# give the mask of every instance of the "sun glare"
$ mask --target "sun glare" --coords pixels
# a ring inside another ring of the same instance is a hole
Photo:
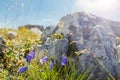
[[[94,7],[92,8],[97,7],[98,10],[105,11],[112,11],[116,10],[117,4],[117,0],[98,0],[95,2],[94,3],[92,7]]]
[[[118,9],[119,3],[118,1],[120,0],[77,0],[75,4],[77,7],[82,7],[84,10],[91,11],[95,10],[101,12],[112,12]]]

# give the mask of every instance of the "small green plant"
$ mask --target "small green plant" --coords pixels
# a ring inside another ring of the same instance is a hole
[[[64,37],[65,36],[61,33],[57,34],[56,33],[52,33],[52,37],[56,39],[63,39]]]

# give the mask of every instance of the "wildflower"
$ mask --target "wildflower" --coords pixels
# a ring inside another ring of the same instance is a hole
[[[40,63],[43,65],[45,61],[46,63],[48,61],[48,57],[46,56],[40,59]]]
[[[48,61],[48,57],[46,56],[44,57],[43,58],[43,62],[47,62]]]
[[[52,69],[54,64],[54,60],[53,59],[50,63],[50,67],[49,65],[51,71]]]
[[[43,59],[40,59],[40,62],[43,66]]]
[[[35,54],[35,50],[33,50],[33,51],[29,53],[32,57],[32,59],[34,59],[36,52]]]
[[[45,72],[43,70],[39,70],[39,72]]]
[[[61,64],[64,66],[66,66],[67,61],[67,57],[66,56],[62,58]]]
[[[29,53],[26,57],[26,60],[29,64],[30,62],[32,58],[32,57]]]
[[[28,68],[28,66],[25,66],[19,69],[20,74],[21,73],[25,72]]]

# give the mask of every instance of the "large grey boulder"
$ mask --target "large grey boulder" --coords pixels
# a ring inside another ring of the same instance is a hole
[[[60,62],[62,55],[66,55],[70,56],[72,60],[76,66],[76,69],[81,72],[87,68],[89,68],[89,74],[91,74],[93,75],[93,79],[91,80],[95,80],[98,78],[102,80],[106,80],[108,76],[112,79],[113,79],[113,77],[119,80],[120,78],[119,76],[120,72],[120,49],[118,41],[116,39],[116,35],[119,36],[120,36],[120,30],[119,32],[120,27],[119,22],[117,22],[105,19],[91,14],[87,14],[83,12],[78,12],[76,13],[67,15],[60,19],[60,21],[57,26],[56,28],[49,28],[51,27],[46,28],[44,32],[43,31],[42,40],[43,44],[41,47],[41,51],[43,50],[47,50],[47,56],[54,58],[58,63]],[[63,34],[65,38],[63,39],[54,39],[51,37],[52,33],[58,34],[62,33]],[[113,26],[116,26],[114,27],[119,29],[118,30],[117,29],[113,29]],[[41,52],[38,54],[42,54]],[[117,30],[117,31],[118,32],[114,31]]]
[[[71,44],[75,43],[74,44],[77,46],[73,46],[77,48],[75,51],[75,53],[77,53],[76,59],[77,57],[79,60],[75,62],[78,66],[78,68],[80,71],[85,70],[88,66],[90,69],[91,74],[94,74],[94,79],[106,76],[105,74],[111,73],[112,75],[116,77],[117,76],[118,78],[118,73],[120,73],[119,71],[120,65],[118,63],[118,57],[117,59],[116,55],[119,55],[119,46],[117,47],[117,46],[118,44],[118,43],[115,38],[116,36],[112,34],[106,32],[103,26],[97,25],[98,26],[94,26],[94,28],[90,31],[89,36],[86,40],[86,38],[82,36],[83,37],[79,39],[81,40],[76,41],[72,41]],[[115,48],[116,46],[118,49],[118,53],[114,53],[116,52],[115,50]],[[103,79],[106,80],[106,78]],[[74,45],[69,45],[72,46]],[[87,49],[87,53],[86,51]]]
[[[60,63],[61,59],[63,55],[67,55],[68,45],[68,40],[66,39],[56,39],[56,40],[46,45],[46,44],[43,45],[39,47],[37,51],[38,51],[38,53],[39,59],[43,57],[44,55],[44,54],[48,56],[48,57],[53,59],[58,63]]]
[[[118,45],[116,39],[115,41],[115,36],[110,34],[106,33],[103,27],[101,26],[102,27],[98,26],[96,26],[91,30],[89,39],[85,46],[85,48],[92,54],[90,54],[83,58],[84,55],[79,56],[80,61],[82,58],[84,60],[82,60],[83,62],[82,63],[80,62],[80,65],[83,66],[84,69],[86,65],[87,66],[92,65],[93,68],[94,66],[93,72],[95,75],[96,78],[96,75],[100,77],[102,77],[100,76],[102,75],[98,75],[100,69],[101,72],[102,70],[101,74],[103,72],[104,74],[102,76],[104,75],[106,73],[104,71],[111,73],[114,77],[118,77],[118,73],[120,73],[119,70],[120,66],[119,68],[120,65],[118,63],[118,59],[116,57],[115,49],[114,47]],[[98,64],[100,66],[95,66]],[[95,72],[94,70],[95,68]],[[99,71],[96,71],[97,70]]]
[[[61,60],[63,55],[67,55],[68,45],[68,40],[64,38],[65,39],[62,39],[58,40],[52,42],[54,43],[51,43],[48,47],[48,56],[51,57],[59,63],[60,63]]]
[[[83,70],[88,67],[90,66],[91,73],[93,74],[95,80],[98,77],[104,77],[106,73],[109,74],[109,73],[117,79],[120,79],[118,76],[119,76],[120,70],[119,60],[117,56],[116,58],[116,55],[119,55],[119,50],[116,54],[116,48],[114,48],[118,46],[118,43],[115,38],[117,37],[113,34],[119,35],[119,31],[117,30],[118,32],[113,31],[113,25],[117,27],[118,28],[120,28],[120,25],[118,25],[119,23],[116,24],[116,22],[112,21],[99,17],[95,16],[91,14],[85,14],[83,11],[82,13],[78,13],[70,14],[60,19],[60,23],[64,25],[58,25],[56,31],[55,29],[55,33],[63,33],[65,37],[70,41],[68,42],[76,45],[77,50],[76,48],[74,53],[76,53],[79,55],[75,57],[79,59],[79,60],[75,62],[76,65],[76,62],[79,68],[78,68],[81,72],[81,68]],[[88,53],[84,52],[82,54],[78,52],[85,49],[86,49]],[[102,71],[103,74],[100,75],[100,71]],[[103,80],[106,80],[106,78],[103,78]],[[72,46],[74,45],[69,45]],[[119,49],[119,47],[117,48]]]
[[[48,28],[47,26],[43,32],[41,39],[42,43],[45,43],[46,39],[52,35],[54,28],[53,26],[48,26]]]

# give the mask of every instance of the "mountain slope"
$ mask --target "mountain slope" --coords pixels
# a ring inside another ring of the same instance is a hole
[[[84,28],[82,27],[90,29],[97,25],[100,25],[104,27],[107,32],[111,32],[117,34],[115,35],[120,36],[120,22],[117,22],[110,20],[105,19],[101,17],[96,16],[92,14],[87,14],[83,12],[75,12],[77,13],[66,15],[68,16],[65,16],[60,19],[60,23],[64,24],[65,27],[62,29],[61,30],[62,32],[66,32],[67,34],[68,30],[65,28],[67,28],[71,25],[76,26],[78,28]]]

